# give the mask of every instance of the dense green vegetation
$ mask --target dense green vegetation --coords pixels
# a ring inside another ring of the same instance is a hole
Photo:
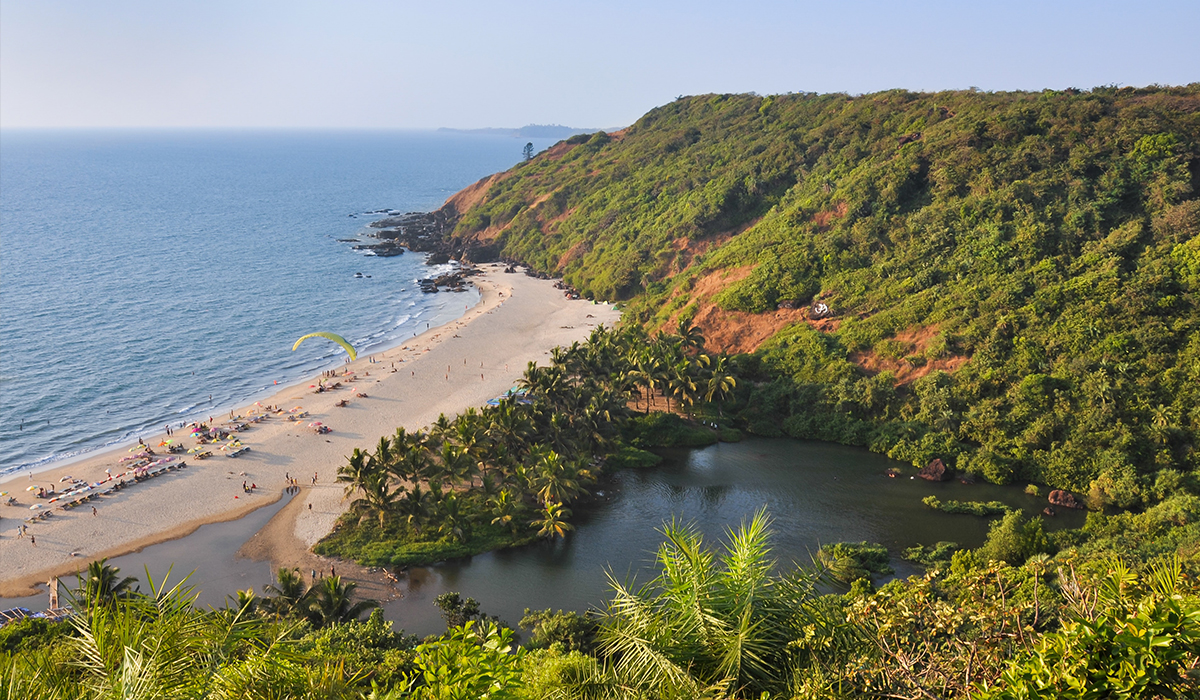
[[[148,593],[101,562],[92,568],[74,599],[77,614],[60,623],[32,620],[0,628],[0,697],[57,700],[125,698],[320,698],[328,700],[558,699],[833,698],[1183,698],[1200,692],[1200,589],[1175,556],[1133,569],[1114,559],[1085,558],[1074,551],[1032,556],[1014,565],[986,558],[987,547],[1010,536],[998,531],[980,551],[961,551],[923,576],[891,582],[876,590],[869,579],[858,579],[847,593],[823,593],[820,585],[828,570],[778,568],[771,556],[769,517],[760,511],[714,548],[692,527],[667,523],[658,555],[659,576],[644,583],[611,580],[612,597],[604,610],[588,614],[528,610],[521,624],[532,633],[525,647],[516,633],[455,593],[438,596],[448,632],[422,641],[395,631],[376,611],[365,621],[358,618],[370,604],[353,601],[351,587],[332,577],[308,590],[297,574],[285,569],[260,598],[252,591],[237,592],[221,610],[200,610],[186,585],[149,581]],[[859,545],[839,550],[833,558],[877,559],[875,548]]]
[[[1093,506],[1150,507],[1200,468],[1194,442],[1200,425],[1200,236],[1200,157],[1200,86],[1007,93],[894,91],[867,95],[707,95],[680,99],[651,111],[622,134],[575,137],[513,170],[458,220],[458,239],[484,238],[506,256],[558,274],[593,298],[627,300],[628,319],[653,324],[692,318],[708,304],[755,314],[818,299],[833,307],[837,322],[823,331],[799,322],[780,331],[752,357],[736,360],[745,382],[738,392],[738,424],[752,432],[859,444],[921,467],[933,457],[998,483],[1028,480],[1089,495]],[[742,273],[710,299],[694,293],[698,281],[722,270]],[[909,383],[864,368],[864,355],[895,374],[929,374]]]

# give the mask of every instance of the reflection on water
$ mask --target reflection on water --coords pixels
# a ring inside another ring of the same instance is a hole
[[[885,545],[893,552],[893,565],[902,576],[917,570],[897,558],[905,547],[948,540],[968,546],[982,545],[991,519],[934,512],[920,502],[926,496],[963,500],[999,500],[1033,514],[1043,508],[1043,500],[1025,495],[1020,488],[986,484],[930,483],[919,479],[887,478],[886,469],[902,465],[861,449],[823,443],[756,439],[697,450],[672,451],[661,468],[617,475],[615,493],[606,501],[578,514],[577,530],[566,539],[410,571],[404,597],[385,606],[390,618],[414,633],[425,634],[443,628],[431,600],[448,589],[479,599],[484,610],[516,624],[524,608],[582,609],[602,605],[609,591],[607,573],[623,580],[635,575],[642,580],[653,576],[652,563],[662,535],[656,530],[672,518],[694,522],[711,538],[717,538],[765,505],[774,520],[774,554],[781,564],[806,563],[822,543],[871,540]],[[1067,513],[1047,522],[1048,529],[1082,526],[1083,513]]]
[[[915,569],[896,558],[905,547],[947,540],[974,547],[983,543],[991,519],[937,512],[925,507],[920,499],[933,494],[944,500],[998,500],[1031,513],[1041,512],[1044,500],[1025,495],[1020,488],[985,484],[931,483],[918,479],[886,477],[886,469],[903,465],[862,449],[815,442],[755,439],[696,450],[671,451],[660,468],[619,473],[605,500],[577,512],[576,529],[568,538],[408,571],[401,579],[404,597],[385,604],[387,616],[408,632],[424,635],[445,629],[432,602],[441,592],[456,591],[479,600],[484,611],[516,624],[525,608],[585,609],[602,605],[608,594],[608,574],[621,580],[653,577],[653,558],[662,538],[657,529],[672,518],[695,523],[709,538],[717,538],[764,506],[774,519],[774,554],[781,564],[806,563],[821,544],[840,541],[874,541],[890,548],[898,574],[915,573]],[[266,565],[233,558],[240,545],[271,517],[260,511],[239,522],[204,527],[192,536],[115,560],[127,573],[140,572],[147,557],[163,570],[173,556],[177,572],[204,564],[194,581],[204,589],[203,602],[216,605],[237,588],[260,587],[271,580]],[[1079,512],[1069,512],[1047,520],[1047,529],[1082,526],[1085,516]],[[229,536],[206,533],[206,528],[231,527]]]

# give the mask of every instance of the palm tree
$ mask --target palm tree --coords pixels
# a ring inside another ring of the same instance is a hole
[[[453,425],[449,418],[443,413],[430,425],[428,433],[428,440],[432,443],[435,448],[445,442],[449,437],[453,429]]]
[[[696,385],[689,373],[690,363],[684,361],[673,365],[670,369],[668,384],[670,395],[674,395],[678,400],[680,407],[692,405],[696,396]],[[670,410],[670,396],[668,396],[668,413]]]
[[[261,607],[279,617],[290,617],[300,612],[304,609],[309,591],[298,568],[279,568],[277,575],[277,583],[264,585],[263,592],[268,596],[261,602]]]
[[[449,492],[438,502],[437,517],[439,523],[438,532],[449,536],[457,542],[465,542],[470,534],[470,515],[462,500],[453,492]]]
[[[372,600],[363,600],[353,603],[353,595],[358,585],[353,582],[343,582],[340,576],[332,576],[324,579],[312,589],[308,605],[308,618],[315,626],[320,627],[334,623],[345,623],[358,620],[366,611],[379,607],[379,602]]]
[[[473,484],[474,478],[478,470],[478,464],[464,448],[447,442],[443,444],[438,456],[440,461],[440,467],[441,475],[449,481],[451,486],[462,483],[469,485]]]
[[[727,357],[722,356],[718,358],[713,367],[706,383],[704,396],[706,401],[711,403],[716,399],[718,408],[719,418],[723,418],[722,403],[731,391],[736,388],[736,380],[729,371],[727,365]]]
[[[542,450],[537,453],[531,484],[539,500],[543,503],[555,501],[561,503],[570,501],[581,489],[578,482],[578,469],[552,450]]]
[[[573,530],[574,526],[566,521],[572,514],[571,510],[565,507],[560,503],[552,501],[547,501],[544,506],[539,518],[531,521],[530,525],[538,529],[538,536],[550,538],[556,537],[565,537],[566,532]]]
[[[376,471],[373,457],[367,453],[362,452],[359,448],[354,448],[346,464],[338,468],[336,482],[347,484],[344,488],[344,494],[347,498],[356,490],[362,488]]]
[[[508,527],[512,535],[516,536],[518,519],[521,513],[522,505],[509,489],[503,489],[489,500],[490,511],[493,515],[492,524],[498,524]]]
[[[407,493],[405,498],[400,504],[399,510],[405,521],[418,534],[431,515],[435,513],[438,500],[440,500],[440,494],[435,491],[423,491],[419,484],[413,486]]]
[[[394,508],[399,492],[391,490],[389,483],[389,475],[385,473],[376,473],[368,476],[366,481],[361,486],[364,496],[351,503],[351,509],[363,515],[363,517],[374,516],[378,518],[380,529],[384,527],[386,517]]]
[[[408,433],[402,428],[398,428],[392,440],[392,452],[388,467],[389,473],[398,480],[402,482],[412,481],[426,472],[429,464],[429,459],[424,437],[419,433]]]
[[[227,602],[226,609],[248,615],[253,615],[257,613],[263,601],[256,594],[253,589],[237,590],[236,594],[227,596]]]
[[[757,697],[778,683],[789,666],[788,640],[803,637],[803,627],[812,621],[806,604],[815,598],[816,577],[806,572],[772,576],[769,519],[761,509],[749,522],[730,532],[724,549],[719,555],[706,548],[697,527],[673,522],[662,530],[666,540],[657,554],[662,573],[649,584],[639,587],[622,583],[609,575],[614,594],[597,638],[607,660],[610,681],[633,690],[636,696],[700,696],[721,687],[721,697]]]
[[[679,344],[684,349],[698,351],[704,348],[705,339],[701,331],[698,327],[690,325],[687,321],[680,319],[677,326],[677,334],[679,338]]]
[[[391,440],[386,436],[381,436],[375,450],[372,454],[372,466],[375,471],[380,472],[387,471],[390,467],[393,455]]]
[[[119,578],[120,569],[107,565],[107,558],[102,558],[89,564],[85,575],[80,576],[77,595],[87,606],[110,604],[119,599],[131,597],[139,592],[134,587],[138,580],[134,577]]]

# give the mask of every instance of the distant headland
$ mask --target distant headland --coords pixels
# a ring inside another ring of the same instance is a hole
[[[559,125],[543,125],[531,124],[517,128],[498,128],[494,127],[486,128],[468,129],[438,128],[439,132],[488,135],[507,135],[516,138],[535,138],[564,139],[579,134],[594,133],[598,131],[612,131],[616,129],[582,128],[576,128]]]

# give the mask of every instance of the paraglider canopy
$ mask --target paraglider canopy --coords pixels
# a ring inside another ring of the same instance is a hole
[[[304,341],[309,338],[316,337],[323,337],[341,345],[346,351],[351,361],[356,359],[357,354],[353,346],[342,337],[336,334],[327,332],[317,332],[305,335],[298,339],[293,346],[292,350],[295,351],[300,345]]]

